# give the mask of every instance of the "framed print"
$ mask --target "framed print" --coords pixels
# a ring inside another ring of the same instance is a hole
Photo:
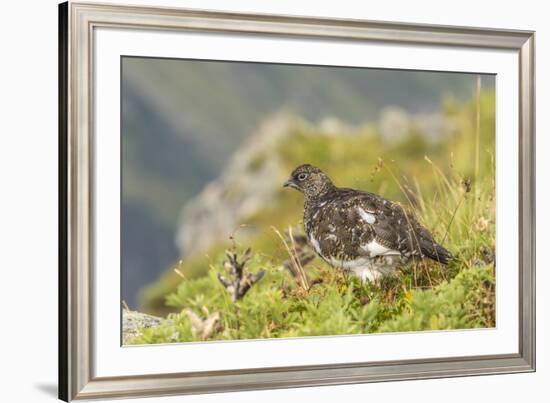
[[[535,237],[534,32],[249,14],[70,2],[59,5],[59,116],[60,140],[59,397],[64,400],[202,393],[535,371]]]

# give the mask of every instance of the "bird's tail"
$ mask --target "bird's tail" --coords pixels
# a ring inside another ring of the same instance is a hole
[[[452,257],[451,253],[442,246],[434,242],[425,242],[421,244],[421,250],[424,255],[429,258],[436,261],[446,265]]]

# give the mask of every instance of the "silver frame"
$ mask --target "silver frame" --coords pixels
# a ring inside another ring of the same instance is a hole
[[[59,215],[60,236],[59,305],[59,397],[64,400],[203,393],[342,384],[397,380],[524,372],[535,371],[535,93],[534,32],[334,19],[309,18],[274,15],[243,14],[194,10],[70,3],[60,4],[59,17],[60,168],[59,173],[60,192]],[[365,41],[374,41],[513,50],[519,54],[519,125],[518,130],[519,152],[519,267],[520,301],[518,354],[347,364],[286,367],[100,378],[93,376],[92,295],[93,256],[92,252],[93,210],[93,151],[92,87],[93,32],[96,27],[128,27],[132,28],[251,34]]]

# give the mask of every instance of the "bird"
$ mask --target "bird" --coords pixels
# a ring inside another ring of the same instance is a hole
[[[304,195],[303,221],[304,229],[311,246],[318,255],[333,268],[341,269],[360,278],[362,282],[380,283],[381,279],[391,274],[414,258],[428,258],[445,265],[451,260],[451,253],[435,241],[431,233],[421,225],[414,215],[399,204],[374,193],[348,188],[337,187],[321,169],[309,164],[303,164],[294,169],[289,178],[282,186],[299,190]]]

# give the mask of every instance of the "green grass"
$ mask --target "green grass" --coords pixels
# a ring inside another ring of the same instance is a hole
[[[221,322],[207,340],[225,340],[370,333],[457,329],[491,327],[495,326],[494,309],[494,276],[492,265],[475,266],[459,272],[453,279],[426,290],[407,286],[406,279],[411,273],[405,273],[379,286],[361,283],[355,278],[347,278],[336,272],[318,268],[316,279],[323,281],[306,290],[296,285],[291,275],[279,267],[264,267],[260,259],[251,264],[251,270],[261,267],[268,270],[268,274],[240,301],[234,304],[215,276],[213,271],[206,277],[183,282],[176,293],[170,295],[167,303],[180,308],[190,308],[199,315],[205,317],[213,312],[221,312]],[[170,320],[157,327],[145,329],[143,335],[129,341],[132,344],[198,341],[203,340],[194,330],[190,320],[186,314],[182,312],[168,315]]]
[[[144,292],[143,301],[147,312],[167,314],[171,320],[160,326],[145,330],[142,336],[130,341],[135,344],[194,341],[206,339],[193,326],[185,310],[190,308],[202,318],[219,311],[221,319],[206,340],[262,338],[495,327],[495,287],[494,264],[495,232],[494,131],[494,93],[482,93],[479,99],[465,104],[446,102],[444,108],[447,117],[455,122],[458,132],[441,142],[431,144],[413,132],[399,143],[387,144],[379,139],[375,127],[369,127],[352,136],[322,136],[306,126],[298,126],[291,141],[282,142],[274,152],[283,167],[279,181],[297,165],[307,162],[320,166],[333,178],[337,185],[369,190],[400,202],[414,214],[455,257],[446,267],[428,260],[412,262],[378,285],[364,284],[329,267],[317,258],[304,267],[313,286],[306,287],[281,265],[290,255],[272,226],[282,231],[291,226],[298,230],[301,226],[302,198],[296,191],[280,190],[272,204],[243,223],[257,232],[253,238],[241,241],[236,232],[234,248],[241,252],[250,245],[255,255],[245,268],[253,272],[265,269],[267,275],[242,298],[234,304],[216,276],[218,272],[223,272],[224,250],[233,243],[215,245],[206,255],[197,255],[179,265],[183,278],[171,270],[157,283]],[[479,110],[480,121],[475,121]]]

